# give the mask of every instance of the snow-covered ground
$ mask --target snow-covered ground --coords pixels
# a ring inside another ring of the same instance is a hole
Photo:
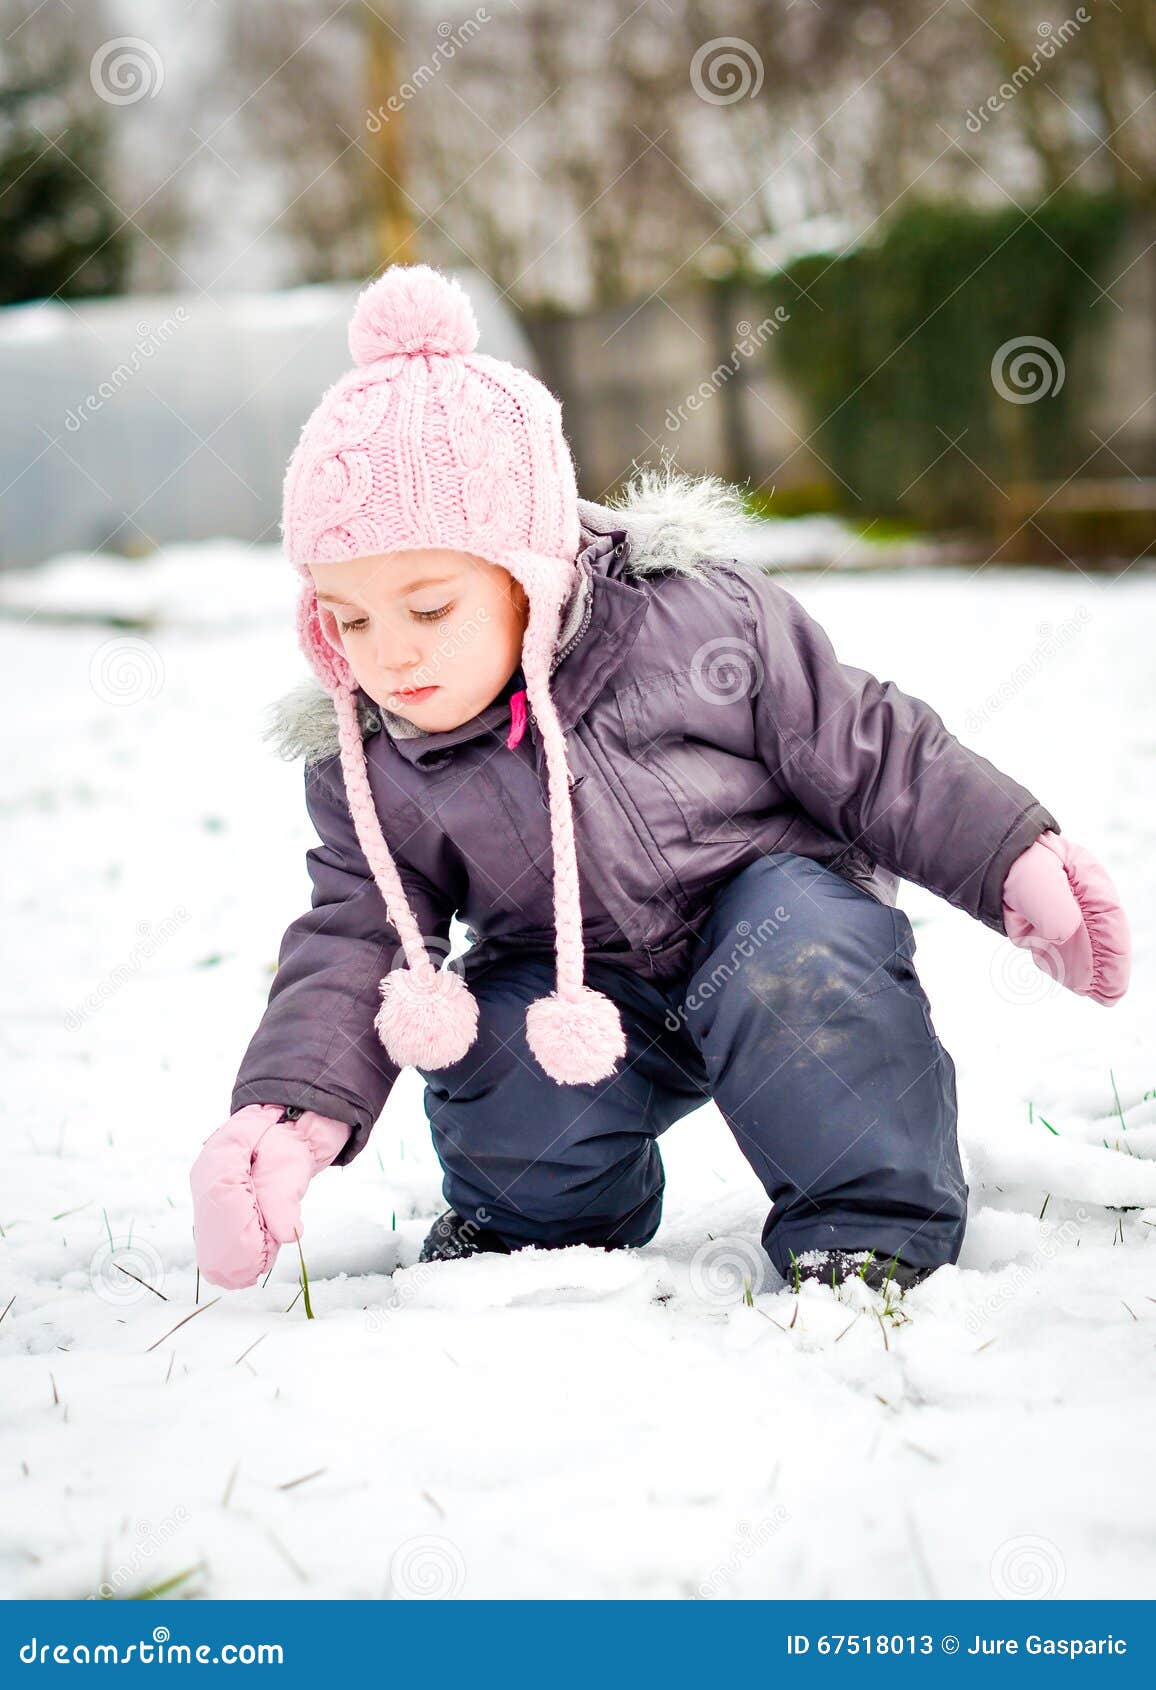
[[[187,1168],[226,1112],[232,1079],[263,1006],[282,929],[308,900],[300,766],[281,763],[260,738],[267,703],[304,673],[291,632],[291,575],[274,553],[220,541],[133,565],[91,561],[0,583],[7,709],[3,1140],[0,1357],[0,1589],[10,1597],[126,1596],[176,1577],[173,1593],[204,1597],[1148,1597],[1155,1564],[1150,1446],[1156,1375],[1156,1061],[1151,1036],[1156,867],[1155,575],[1138,567],[1117,580],[1036,570],[796,576],[790,587],[827,624],[839,654],[931,701],[961,737],[1022,780],[1111,871],[1134,924],[1134,987],[1112,1011],[1064,993],[1008,943],[915,886],[902,887],[938,1032],[956,1061],[972,1211],[964,1255],[889,1311],[862,1287],[789,1294],[758,1262],[765,1197],[712,1106],[682,1121],[662,1140],[668,1175],[665,1221],[650,1247],[614,1255],[580,1248],[421,1267],[413,1264],[441,1192],[416,1074],[404,1075],[361,1158],[316,1180],[307,1199],[304,1243],[315,1318],[308,1321],[289,1249],[263,1288],[196,1296]],[[105,606],[148,626],[86,625],[66,613]]]

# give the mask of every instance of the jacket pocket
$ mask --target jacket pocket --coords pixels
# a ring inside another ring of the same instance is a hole
[[[653,776],[672,803],[689,843],[748,842],[761,830],[757,812],[766,809],[770,795],[768,772],[759,759],[746,754],[753,746],[748,725],[749,705],[700,700],[685,669],[644,677],[616,691],[615,698],[626,747],[632,759]],[[636,797],[645,816],[647,795],[640,791]]]

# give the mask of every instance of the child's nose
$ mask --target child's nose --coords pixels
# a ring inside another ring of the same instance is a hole
[[[421,659],[421,649],[408,631],[377,624],[374,645],[374,657],[379,667],[395,678],[399,686],[410,684],[404,678],[408,670],[414,669]]]

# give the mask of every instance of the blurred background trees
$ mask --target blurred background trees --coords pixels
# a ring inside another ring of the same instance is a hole
[[[89,79],[89,61],[100,42],[99,17],[90,13],[81,29],[58,34],[37,25],[31,5],[5,7],[5,40],[0,66],[0,305],[57,294],[66,297],[120,293],[128,280],[134,233],[125,225],[100,184],[108,176],[112,109],[93,99]]]
[[[193,275],[199,247],[220,245],[222,218],[233,227],[236,248],[267,242],[260,268],[279,284],[360,276],[398,255],[380,247],[402,225],[380,215],[382,202],[405,205],[424,258],[480,264],[520,306],[580,309],[629,299],[688,271],[710,274],[767,251],[813,220],[834,219],[861,235],[910,196],[1025,205],[1069,184],[1151,206],[1156,184],[1156,5],[1078,6],[1054,26],[1006,0],[891,0],[887,6],[828,0],[820,7],[740,0],[673,0],[631,8],[598,0],[578,10],[547,0],[480,6],[452,18],[424,0],[234,0],[214,6],[104,4],[65,9],[58,1],[2,0],[5,183],[29,165],[29,137],[67,131],[66,154],[88,179],[91,199],[107,190],[133,217],[124,240],[150,280],[145,247],[151,234]],[[160,112],[150,96],[109,105],[92,99],[88,61],[96,45],[145,24],[166,83]],[[1025,65],[1013,98],[969,129],[966,120]],[[156,203],[157,172],[173,168],[173,194]],[[182,227],[173,228],[172,199],[182,202]],[[48,197],[69,210],[61,183]]]
[[[758,509],[839,508],[940,526],[996,520],[982,479],[1029,481],[1087,469],[1088,432],[1125,425],[1113,448],[1131,476],[1156,473],[1156,430],[1149,410],[1128,416],[1153,369],[1153,252],[1156,224],[1156,0],[1072,6],[1049,22],[1007,0],[824,0],[822,7],[779,0],[647,0],[641,5],[496,0],[452,15],[424,0],[223,0],[212,6],[106,0],[79,13],[59,0],[0,0],[0,285],[3,301],[190,290],[203,295],[362,280],[390,262],[419,260],[485,274],[529,330],[543,372],[564,398],[596,494],[640,457],[665,449],[748,482]],[[1080,380],[1054,382],[1055,406],[992,408],[991,356],[1016,336],[1045,340]],[[778,303],[790,320],[752,355],[734,356],[742,333]],[[670,424],[697,371],[716,391],[709,413]],[[1117,471],[1099,444],[1089,474]]]

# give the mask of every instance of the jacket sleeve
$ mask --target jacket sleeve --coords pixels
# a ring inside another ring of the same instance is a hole
[[[379,984],[400,950],[400,941],[358,842],[347,804],[339,756],[333,756],[305,768],[306,806],[322,843],[305,854],[313,888],[311,908],[291,923],[283,937],[267,1007],[245,1053],[232,1091],[231,1112],[249,1103],[280,1103],[314,1110],[349,1124],[353,1131],[332,1165],[347,1165],[364,1147],[400,1070],[383,1046],[374,1024],[380,1001]],[[448,943],[453,907],[443,893],[401,856],[391,841],[391,851],[423,936]]]
[[[931,705],[862,669],[840,662],[825,631],[790,593],[768,575],[753,577],[743,576],[754,623],[749,635],[755,655],[755,712],[759,755],[775,778],[820,825],[898,875],[932,891],[996,931],[1006,933],[1002,912],[1002,886],[1010,865],[1045,829],[1060,831],[1059,823],[1029,791],[952,735]]]

